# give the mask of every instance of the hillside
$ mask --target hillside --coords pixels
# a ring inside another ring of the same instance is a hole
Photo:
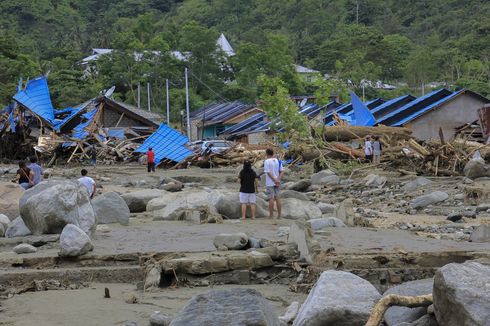
[[[367,95],[390,97],[409,91],[417,95],[421,93],[421,85],[434,81],[445,82],[450,87],[468,87],[485,95],[490,95],[489,77],[490,73],[490,2],[483,0],[415,0],[406,2],[373,0],[187,0],[183,1],[143,0],[4,0],[0,4],[0,102],[7,105],[21,75],[25,78],[48,73],[55,106],[73,105],[97,94],[101,90],[116,84],[116,97],[135,104],[138,84],[152,83],[154,107],[163,107],[165,100],[164,84],[167,77],[171,82],[172,111],[176,118],[184,102],[183,66],[191,68],[190,88],[193,108],[211,100],[238,99],[252,101],[262,92],[256,80],[261,74],[282,79],[291,94],[312,93],[322,85],[307,84],[295,74],[292,64],[297,63],[352,83],[351,87],[359,87],[361,79],[378,80],[405,86],[390,92],[367,89]],[[84,77],[80,60],[90,54],[92,48],[115,48],[116,53],[97,62],[97,74]],[[228,59],[216,51],[215,41],[224,32],[238,54]],[[187,63],[177,60],[170,53],[171,49],[193,54]],[[134,61],[134,52],[147,53],[142,60]],[[150,55],[158,50],[162,55]]]

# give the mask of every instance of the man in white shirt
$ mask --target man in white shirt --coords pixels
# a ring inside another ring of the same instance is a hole
[[[81,183],[79,184],[81,184],[87,188],[90,199],[91,197],[92,199],[95,193],[96,186],[95,181],[91,178],[87,176],[88,172],[87,170],[83,169],[82,168],[81,173],[82,177],[77,180]]]
[[[372,162],[373,158],[373,149],[371,141],[371,137],[369,135],[366,137],[365,144],[365,158],[368,162]]]
[[[284,173],[284,169],[278,159],[274,157],[274,153],[272,149],[267,149],[266,154],[267,158],[264,163],[264,172],[266,175],[266,189],[269,200],[269,217],[273,219],[274,205],[275,202],[278,214],[278,219],[282,218],[281,217],[281,202],[279,197],[280,193],[280,189],[281,179]]]

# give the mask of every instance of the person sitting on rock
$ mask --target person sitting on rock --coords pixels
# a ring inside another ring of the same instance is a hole
[[[247,205],[249,205],[251,209],[252,220],[254,220],[256,216],[256,195],[258,182],[257,179],[258,177],[256,173],[253,169],[250,161],[244,161],[243,168],[240,172],[238,179],[240,183],[239,197],[241,206],[241,219],[245,221]]]
[[[81,172],[82,177],[78,179],[79,183],[86,187],[87,190],[90,198],[94,198],[93,197],[95,193],[96,187],[95,181],[92,178],[87,176],[88,172],[86,169],[82,169]]]
[[[26,190],[32,187],[33,186],[34,172],[26,166],[26,162],[22,161],[20,162],[19,163],[19,169],[17,170],[16,179],[21,187]]]
[[[28,167],[33,173],[32,183],[33,185],[34,186],[41,182],[42,173],[42,169],[40,165],[37,164],[37,160],[36,156],[31,156],[30,159],[30,163]]]

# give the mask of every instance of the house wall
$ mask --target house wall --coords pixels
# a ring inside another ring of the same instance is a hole
[[[248,134],[248,144],[254,145],[267,144],[273,142],[273,140],[272,135],[268,134],[265,132],[256,132],[258,133],[254,133]]]
[[[318,80],[322,76],[318,73],[298,73],[298,76],[306,83],[312,83]]]
[[[201,131],[202,121],[200,120],[191,120],[191,137],[190,141],[193,141],[201,139]]]
[[[445,140],[450,140],[454,138],[455,134],[455,128],[467,123],[472,122],[478,119],[478,109],[482,107],[484,103],[482,100],[467,94],[463,94],[446,103],[440,107],[404,125],[412,129],[412,135],[421,140],[439,140],[439,128],[442,128]]]
[[[115,127],[119,120],[121,116],[121,113],[106,107],[103,112],[103,126],[106,127]],[[136,120],[132,119],[126,115],[122,118],[122,119],[118,126],[119,127],[143,126],[144,125],[140,122]]]

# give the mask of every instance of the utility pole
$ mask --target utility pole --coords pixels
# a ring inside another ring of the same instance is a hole
[[[190,115],[189,95],[188,84],[188,70],[186,66],[185,71],[185,77],[186,97],[186,116],[187,132],[187,136],[190,142],[192,140],[191,137]]]
[[[148,105],[148,111],[151,111],[150,93],[150,83],[147,83],[147,89]]]
[[[140,83],[138,83],[137,96],[137,104],[138,108],[141,108],[140,104],[141,104],[140,100],[141,90]]]
[[[170,123],[170,106],[169,89],[169,81],[170,80],[166,79],[166,105],[167,125],[171,124]]]

